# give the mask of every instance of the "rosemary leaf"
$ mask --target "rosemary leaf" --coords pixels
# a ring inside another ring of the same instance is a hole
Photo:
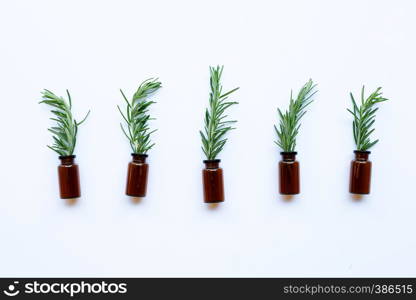
[[[310,79],[300,90],[295,100],[291,91],[289,107],[284,113],[278,108],[278,115],[280,122],[278,128],[275,124],[274,128],[277,135],[277,141],[274,142],[285,152],[291,152],[295,151],[296,145],[296,138],[299,132],[300,126],[300,119],[304,116],[306,112],[305,108],[313,102],[312,98],[317,91],[314,91],[316,84]]]
[[[119,89],[126,104],[126,110],[124,114],[119,106],[117,106],[122,117],[126,124],[127,130],[120,124],[124,134],[129,140],[133,153],[140,154],[146,154],[154,145],[150,140],[151,134],[157,130],[150,130],[148,123],[149,120],[153,120],[148,113],[150,106],[156,102],[147,99],[161,87],[161,82],[156,79],[151,78],[142,82],[133,96],[131,101],[129,101],[121,89]]]
[[[90,110],[86,115],[81,122],[77,122],[72,115],[72,100],[69,91],[66,90],[68,101],[61,97],[56,96],[54,93],[46,89],[41,92],[43,100],[38,103],[44,103],[54,108],[50,111],[56,116],[50,119],[56,122],[56,125],[48,129],[53,135],[52,135],[54,143],[48,147],[60,155],[65,156],[73,155],[76,144],[76,137],[78,130],[78,126],[82,124],[89,116]]]
[[[378,143],[379,140],[371,141],[370,136],[376,129],[372,128],[375,122],[375,114],[379,108],[374,106],[381,102],[387,101],[388,99],[382,97],[381,88],[382,87],[378,87],[367,99],[364,95],[365,93],[365,88],[363,85],[361,92],[361,103],[358,105],[352,93],[350,93],[350,97],[352,102],[352,109],[346,109],[353,117],[353,135],[357,150],[362,151],[366,151]]]
[[[221,78],[224,66],[219,66],[215,67],[210,67],[210,84],[211,90],[209,98],[209,105],[205,112],[204,125],[204,131],[200,131],[203,152],[208,160],[214,160],[222,150],[227,140],[225,136],[229,131],[236,128],[229,126],[237,121],[227,121],[224,119],[228,116],[224,114],[227,109],[233,105],[238,104],[238,102],[227,100],[230,95],[239,89],[238,87],[222,94],[222,89]]]

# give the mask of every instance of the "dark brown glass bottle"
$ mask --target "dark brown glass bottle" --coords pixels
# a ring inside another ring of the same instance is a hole
[[[63,199],[68,199],[79,198],[81,195],[80,189],[79,170],[78,165],[74,163],[75,155],[68,156],[58,156],[62,163],[58,167],[58,173],[60,192],[60,197]]]
[[[217,203],[225,201],[224,200],[223,172],[223,170],[219,166],[220,160],[216,159],[214,160],[204,160],[205,167],[202,172],[203,178],[204,200],[205,203]]]
[[[132,162],[129,163],[128,168],[127,180],[126,189],[126,195],[134,197],[146,197],[147,186],[148,170],[148,165],[146,162],[147,154],[138,154],[132,153]]]
[[[282,159],[279,163],[279,174],[280,188],[279,193],[285,195],[294,195],[300,193],[299,172],[299,162],[295,160],[297,152],[281,152]]]
[[[371,173],[372,163],[368,159],[370,151],[354,151],[355,155],[355,159],[351,161],[350,180],[350,185],[349,189],[350,193],[357,194],[370,194],[371,177]]]

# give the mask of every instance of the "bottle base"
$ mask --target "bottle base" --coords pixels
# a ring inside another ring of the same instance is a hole
[[[66,200],[70,200],[74,199],[74,200],[79,198],[82,196],[80,195],[76,195],[72,196],[60,196],[61,199]]]
[[[221,203],[225,201],[223,200],[219,200],[209,201],[205,201],[204,199],[204,203],[210,204]]]
[[[289,193],[291,192],[287,193],[279,192],[280,195],[286,196],[290,196],[299,195],[300,193],[301,192],[297,192]]]
[[[127,193],[126,191],[125,195],[131,197],[139,198],[143,198],[147,195],[145,194],[141,194]]]
[[[353,195],[368,195],[371,193],[369,192],[356,192],[350,191],[349,193]]]

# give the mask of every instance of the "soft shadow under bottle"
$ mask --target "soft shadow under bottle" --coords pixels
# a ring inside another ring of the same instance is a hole
[[[146,162],[147,154],[138,154],[132,153],[132,160],[128,166],[128,170],[126,188],[126,195],[134,197],[146,197],[147,186],[148,170],[148,165]]]
[[[218,203],[224,201],[224,195],[223,174],[223,170],[219,167],[220,159],[216,159],[212,160],[204,160],[205,167],[202,171],[203,178],[204,200],[205,203]]]
[[[79,198],[81,195],[80,188],[79,169],[77,164],[75,164],[74,160],[76,156],[74,155],[67,156],[58,156],[62,163],[58,167],[58,173],[60,192],[60,197],[63,199],[68,199]]]
[[[297,152],[281,152],[282,159],[279,163],[279,190],[280,194],[285,195],[294,195],[300,193],[299,172],[299,163],[296,159]]]

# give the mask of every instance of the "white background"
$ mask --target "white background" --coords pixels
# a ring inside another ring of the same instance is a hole
[[[0,159],[0,276],[416,276],[415,196],[414,113],[416,107],[414,95],[416,36],[415,1],[192,1],[3,1],[0,5],[0,120],[1,136]],[[203,111],[208,102],[210,65],[225,64],[223,83],[226,90],[241,86],[233,99],[241,102],[228,113],[238,121],[238,129],[229,134],[229,141],[220,156],[224,170],[226,202],[213,209],[203,203],[201,173],[203,158],[198,130],[203,127]],[[141,81],[154,75],[160,78],[164,87],[154,98],[158,103],[152,106],[153,126],[159,129],[153,136],[156,146],[149,153],[150,169],[148,195],[141,203],[133,203],[124,193],[127,166],[131,150],[119,127],[120,117],[115,105],[123,103],[119,88],[131,96]],[[90,119],[81,126],[76,152],[81,174],[82,195],[77,204],[70,206],[58,197],[57,155],[46,147],[52,140],[46,129],[51,125],[48,107],[37,104],[43,87],[65,96],[66,87],[70,90],[74,103],[74,114],[79,119],[91,108]],[[287,202],[277,194],[279,150],[274,144],[273,124],[277,122],[276,107],[287,107],[291,88],[298,90],[310,77],[318,83],[319,91],[304,120],[297,147],[301,164],[302,194]],[[349,91],[359,94],[362,83],[372,90],[379,86],[391,101],[382,104],[377,117],[375,137],[381,140],[372,150],[373,171],[371,195],[355,201],[348,192],[349,165],[354,148],[351,126]]]

